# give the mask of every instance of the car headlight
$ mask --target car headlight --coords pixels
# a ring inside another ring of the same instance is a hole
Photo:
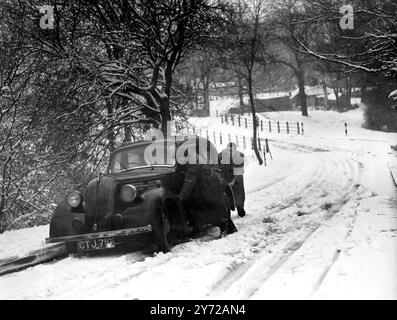
[[[69,206],[73,208],[77,208],[82,203],[83,199],[83,198],[82,194],[78,191],[72,191],[67,194],[66,201]]]
[[[132,185],[128,184],[122,187],[120,191],[120,197],[123,202],[128,203],[132,202],[136,197],[137,193],[136,187]]]

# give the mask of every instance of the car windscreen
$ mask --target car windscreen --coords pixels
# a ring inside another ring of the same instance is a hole
[[[173,166],[175,163],[175,144],[158,142],[158,143],[145,144],[133,146],[115,152],[112,157],[109,169],[109,173],[115,173],[136,168],[159,165]]]

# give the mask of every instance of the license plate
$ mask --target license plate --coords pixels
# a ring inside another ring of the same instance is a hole
[[[109,237],[107,238],[101,238],[86,240],[81,240],[77,241],[77,246],[79,251],[87,251],[112,248],[115,248],[114,237]]]

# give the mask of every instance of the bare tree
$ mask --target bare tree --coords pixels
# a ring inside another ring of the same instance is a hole
[[[32,139],[30,129],[37,113],[41,96],[30,97],[32,87],[38,79],[42,65],[38,63],[40,56],[23,49],[23,43],[20,38],[10,36],[7,26],[3,21],[0,25],[0,76],[0,233],[5,231],[8,225],[14,218],[9,214],[13,208],[22,202],[27,205],[28,210],[39,208],[33,201],[26,201],[24,197],[25,193],[25,183],[31,168],[22,164],[31,161]]]
[[[301,110],[303,116],[308,116],[307,103],[306,99],[305,86],[306,81],[305,76],[306,66],[315,60],[302,53],[301,48],[302,44],[306,44],[312,41],[312,38],[315,33],[316,29],[309,25],[302,25],[298,23],[308,14],[305,2],[290,0],[277,0],[272,2],[270,9],[271,11],[273,29],[272,50],[266,52],[265,60],[275,64],[280,64],[290,69],[297,80],[299,93],[298,94],[298,100]]]
[[[210,85],[217,73],[219,66],[217,61],[209,48],[201,48],[190,53],[177,71],[177,77],[180,82],[184,82],[186,87],[188,87],[193,91],[192,95],[196,105],[196,108],[201,102],[203,109],[203,116],[210,116]]]
[[[220,46],[221,57],[225,59],[226,67],[234,70],[238,76],[246,81],[253,124],[253,148],[259,163],[263,163],[261,155],[258,149],[257,140],[258,136],[257,131],[257,120],[254,93],[254,73],[261,65],[263,53],[267,48],[268,43],[271,33],[270,27],[268,23],[268,10],[267,1],[263,0],[253,0],[251,1],[239,1],[233,4],[230,9],[224,25],[225,30]]]
[[[371,129],[382,130],[397,130],[397,115],[394,111],[397,107],[393,99],[397,86],[397,56],[396,52],[397,28],[397,4],[394,0],[378,1],[357,0],[347,5],[343,0],[307,0],[307,14],[295,23],[304,28],[316,28],[318,34],[322,36],[309,43],[300,42],[300,47],[299,51],[331,65],[338,66],[339,73],[344,73],[344,82],[346,101],[338,101],[344,105],[350,106],[351,84],[360,85],[362,101],[366,104],[365,115],[366,121],[364,125]]]
[[[308,0],[308,15],[296,22],[303,27],[313,26],[324,36],[323,41],[317,41],[310,43],[300,43],[300,51],[308,54],[318,59],[338,64],[350,72],[357,71],[382,75],[384,79],[395,80],[397,76],[397,57],[395,46],[397,35],[396,31],[397,21],[397,4],[394,0],[378,1],[370,1],[362,0],[356,1],[344,11],[345,2],[341,0]]]
[[[138,1],[124,0],[120,1],[104,0],[93,1],[89,0],[61,2],[54,0],[49,3],[54,6],[54,30],[41,30],[37,23],[25,21],[25,32],[32,40],[32,45],[50,57],[55,57],[61,62],[67,63],[83,77],[92,84],[97,96],[88,102],[108,109],[110,115],[117,118],[111,123],[115,124],[120,117],[125,121],[124,127],[134,123],[151,122],[165,130],[167,122],[171,119],[171,110],[175,105],[171,98],[175,93],[173,89],[173,78],[175,69],[187,52],[203,42],[212,32],[211,24],[215,21],[217,9],[214,3],[206,0],[148,1]],[[40,0],[26,0],[14,5],[17,12],[26,12],[26,20],[38,16],[37,7],[42,4]],[[119,103],[110,110],[109,104],[100,103],[116,97],[120,98]]]

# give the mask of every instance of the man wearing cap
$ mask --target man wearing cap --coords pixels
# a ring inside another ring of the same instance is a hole
[[[222,176],[226,181],[232,188],[234,195],[236,208],[239,216],[244,217],[246,213],[244,208],[245,196],[244,182],[243,178],[244,170],[244,154],[238,151],[235,143],[230,142],[226,149],[225,149],[219,153],[218,158],[219,163],[222,174]]]

